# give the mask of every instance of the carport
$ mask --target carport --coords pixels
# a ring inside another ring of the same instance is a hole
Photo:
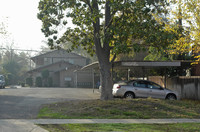
[[[190,63],[192,62],[178,61],[118,61],[113,63],[112,64],[112,78],[113,76],[113,70],[116,69],[123,69],[127,70],[128,74],[128,79],[129,81],[129,76],[130,70],[134,68],[135,67],[140,67],[142,69],[143,73],[142,77],[143,77],[144,80],[144,73],[145,69],[163,68],[165,69],[165,74],[168,67],[177,67],[186,66],[190,66]],[[88,65],[83,67],[82,70],[87,70],[85,69],[89,70],[89,69],[94,73],[95,68],[96,70],[99,69],[99,63],[97,62],[93,62],[95,63],[92,63]],[[165,75],[165,80],[164,84],[166,88],[166,74]],[[93,89],[94,87],[94,80],[93,82]]]

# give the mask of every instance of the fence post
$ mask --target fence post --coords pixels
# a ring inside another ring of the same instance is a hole
[[[178,78],[181,84],[181,97],[184,98],[187,96],[185,95],[184,94],[184,79],[183,78],[181,79],[180,77]]]

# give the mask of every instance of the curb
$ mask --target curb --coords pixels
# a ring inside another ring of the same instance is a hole
[[[179,123],[200,123],[200,119],[0,119],[0,123],[3,122],[12,122],[14,123],[19,122],[23,123],[28,122],[26,123],[41,124],[90,124],[103,123],[107,124],[108,123],[116,123],[129,124],[127,123],[136,124],[143,124],[141,123],[148,124],[162,124]]]

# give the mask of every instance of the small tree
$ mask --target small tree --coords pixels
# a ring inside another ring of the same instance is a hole
[[[11,85],[16,84],[17,84],[17,83],[19,80],[19,75],[18,77],[20,66],[14,59],[13,61],[9,61],[3,64],[3,67],[7,74],[8,78],[8,84],[13,84]]]

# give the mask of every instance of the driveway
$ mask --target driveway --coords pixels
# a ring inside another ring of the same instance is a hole
[[[68,100],[80,100],[97,99],[99,98],[99,94],[95,88],[94,94],[92,89],[78,88],[28,88],[24,87],[26,88],[12,88],[0,89],[0,119],[35,119],[37,116],[38,111],[40,106],[43,104],[58,102]]]

